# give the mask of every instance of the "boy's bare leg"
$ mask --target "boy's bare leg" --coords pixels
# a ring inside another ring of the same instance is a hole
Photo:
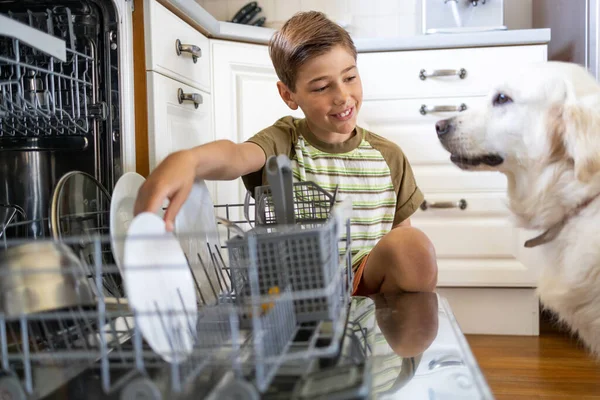
[[[408,226],[399,226],[391,231],[381,239],[371,252],[366,262],[358,290],[362,294],[385,293],[404,291],[414,292],[425,291],[434,291],[437,283],[437,266],[435,249],[428,237],[421,230]]]

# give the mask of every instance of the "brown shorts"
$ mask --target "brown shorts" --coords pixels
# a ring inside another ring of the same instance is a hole
[[[353,283],[353,287],[352,296],[365,296],[368,294],[364,292],[364,288],[360,287],[360,283],[362,279],[365,266],[367,262],[370,252],[361,260],[354,274]]]

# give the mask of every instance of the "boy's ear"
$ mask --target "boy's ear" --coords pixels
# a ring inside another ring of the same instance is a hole
[[[600,173],[600,94],[592,94],[584,97],[571,104],[565,105],[563,111],[564,136],[563,139],[567,154],[573,159],[576,177],[579,181],[586,182],[590,181],[597,173]]]
[[[283,100],[288,106],[289,108],[293,110],[297,110],[298,109],[298,105],[294,100],[293,92],[283,83],[283,82],[279,81],[277,83],[277,87],[280,95]]]

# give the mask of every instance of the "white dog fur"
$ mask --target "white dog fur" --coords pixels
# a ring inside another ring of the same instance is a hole
[[[450,119],[439,121],[436,126],[440,141],[457,166],[466,170],[497,170],[507,176],[509,207],[517,225],[528,229],[545,230],[556,228],[557,235],[540,248],[545,257],[537,290],[543,305],[552,310],[576,333],[595,356],[600,357],[600,84],[582,67],[571,63],[548,62],[530,66],[515,72],[493,88],[483,108],[467,110]]]

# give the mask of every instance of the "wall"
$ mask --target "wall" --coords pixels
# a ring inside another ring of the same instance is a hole
[[[331,18],[345,27],[356,37],[401,37],[410,36],[421,33],[421,0],[257,0],[259,5],[263,8],[262,14],[267,18],[267,26],[277,29],[283,22],[297,11],[314,10],[323,11]],[[531,4],[533,0],[505,0],[505,23],[509,29],[524,29],[531,28],[532,20]],[[230,20],[236,12],[251,0],[195,0],[216,18],[223,21]]]
[[[548,58],[551,60],[574,62],[585,66],[585,55],[586,49],[585,45],[586,29],[585,21],[586,15],[586,2],[582,1],[564,0],[533,0],[533,26],[537,28],[551,28],[552,39],[549,44],[548,53]]]

